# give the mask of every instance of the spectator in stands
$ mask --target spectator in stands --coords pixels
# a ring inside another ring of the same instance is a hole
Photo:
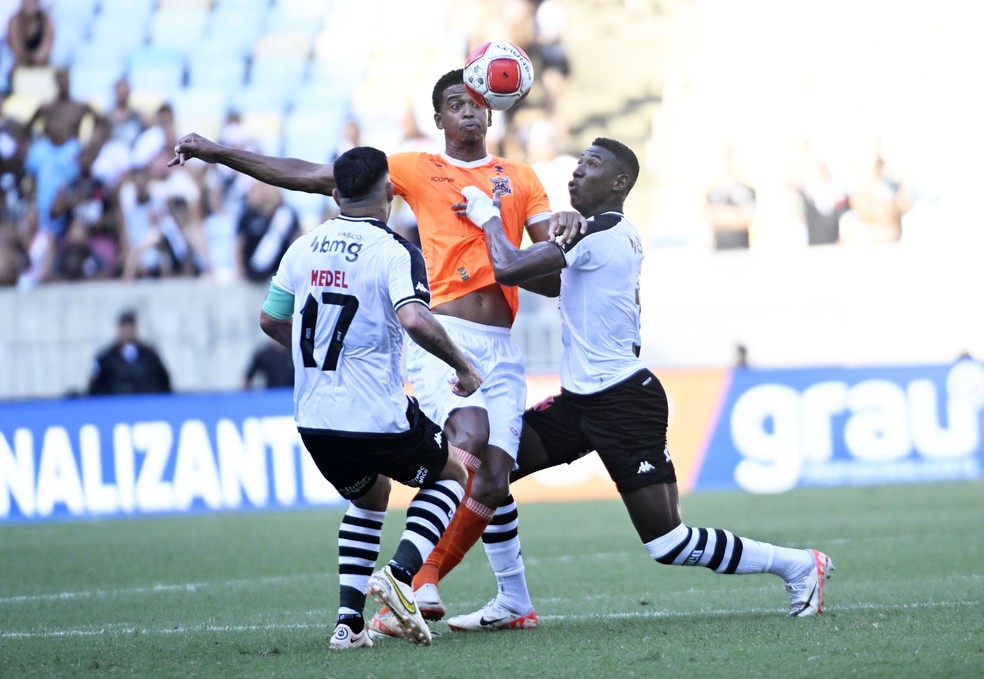
[[[38,123],[43,125],[42,134],[53,140],[79,140],[82,124],[88,118],[94,122],[99,116],[97,112],[87,103],[73,99],[71,95],[70,72],[65,68],[57,68],[54,75],[56,88],[55,99],[39,107],[30,120],[27,126],[33,132]]]
[[[173,147],[177,138],[174,123],[174,115],[172,107],[168,103],[164,103],[158,109],[154,117],[153,123],[145,129],[134,139],[132,147],[132,161],[134,166],[151,166],[162,157],[166,155],[164,166],[171,156],[169,152]]]
[[[80,173],[78,177],[60,189],[52,204],[51,213],[56,219],[66,215],[69,220],[66,236],[58,246],[54,267],[56,277],[67,280],[79,280],[117,276],[122,268],[120,253],[123,227],[116,192],[92,174],[91,169],[99,150],[99,141],[94,141],[81,152],[79,159]]]
[[[122,277],[126,279],[197,275],[210,270],[210,260],[207,240],[201,220],[195,217],[186,198],[179,194],[170,195],[154,183],[150,167],[136,167],[130,179],[120,188],[120,201],[125,227],[127,250]]]
[[[34,138],[30,145],[25,162],[25,171],[30,180],[28,192],[33,192],[41,232],[55,242],[65,233],[68,223],[67,218],[52,218],[50,209],[59,189],[78,177],[78,157],[81,151],[79,132],[82,121],[89,115],[96,116],[91,106],[71,99],[68,71],[60,68],[56,73],[57,94],[55,100],[39,107],[27,126],[30,132],[39,121],[43,124],[43,134]]]
[[[729,147],[725,150],[723,175],[708,191],[705,198],[705,216],[714,236],[714,247],[718,250],[742,248],[749,248],[751,227],[756,211],[756,193],[754,188],[740,180],[735,173],[733,149]]]
[[[7,219],[0,219],[0,287],[16,286],[21,275],[28,267],[30,263],[29,256],[20,237],[16,223]]]
[[[360,140],[361,138],[361,128],[358,122],[355,118],[349,117],[344,122],[341,134],[341,138],[331,160],[332,163],[341,155],[345,152],[351,149],[362,145]]]
[[[814,152],[809,142],[804,140],[793,156],[788,181],[799,197],[802,207],[802,219],[806,226],[808,245],[832,244],[839,242],[839,222],[841,217],[849,208],[849,198],[845,187],[835,180],[827,163]]]
[[[29,201],[24,207],[24,211],[18,227],[18,235],[22,249],[27,255],[26,268],[21,271],[17,281],[18,288],[28,290],[49,279],[51,270],[54,253],[53,241],[48,233],[40,231],[36,205]]]
[[[238,221],[236,240],[236,256],[237,268],[241,277],[251,281],[268,282],[276,271],[283,255],[292,242],[300,235],[299,217],[296,211],[284,202],[281,189],[256,181],[248,190],[244,209]]]
[[[155,199],[150,190],[151,178],[150,169],[145,167],[136,167],[120,187],[119,200],[125,228],[124,263],[123,278],[129,280],[136,278],[156,277],[161,275],[160,253],[156,246],[160,239],[158,225],[165,212],[165,205]]]
[[[48,66],[55,35],[54,24],[47,10],[41,6],[40,0],[22,0],[20,7],[9,19],[7,29],[7,42],[14,58],[13,68],[24,67]]]
[[[546,118],[539,118],[529,126],[526,138],[526,156],[527,160],[541,180],[547,192],[552,211],[570,210],[568,183],[578,162],[578,158],[568,153],[561,152],[559,135],[553,122]]]
[[[535,56],[538,68],[538,77],[545,94],[545,108],[548,116],[554,117],[557,111],[557,103],[562,99],[570,71],[570,61],[562,37],[566,22],[566,16],[562,0],[542,0],[536,9],[535,18],[535,53],[530,55]]]
[[[901,182],[888,172],[881,153],[877,154],[868,174],[849,190],[850,208],[840,219],[840,242],[850,244],[872,244],[898,241],[901,236],[902,216],[910,209],[912,202],[909,194]]]
[[[114,101],[106,115],[111,128],[110,138],[124,143],[128,149],[133,147],[136,140],[147,127],[143,117],[130,103],[130,87],[129,80],[124,75],[114,84]]]
[[[294,370],[291,352],[275,341],[265,343],[256,350],[244,375],[243,388],[248,390],[255,387],[266,388],[273,388],[292,387],[294,383]]]
[[[134,311],[128,310],[121,313],[118,319],[118,331],[116,341],[98,354],[93,364],[90,377],[88,393],[92,395],[153,393],[168,393],[172,391],[169,372],[155,349],[140,341],[138,332],[137,319]]]

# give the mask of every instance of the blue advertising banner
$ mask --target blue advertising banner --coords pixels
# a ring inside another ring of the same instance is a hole
[[[738,489],[756,493],[778,493],[797,488],[972,479],[984,476],[984,364],[969,360],[941,366],[666,372],[661,378],[671,399],[670,445],[683,492]],[[340,506],[343,501],[320,474],[303,447],[293,421],[290,389],[216,394],[107,397],[0,404],[0,522],[315,506]],[[577,463],[545,470],[518,483],[513,491],[520,502],[616,497],[614,487],[596,455]],[[394,485],[393,506],[407,502],[413,490]],[[554,375],[547,391],[556,390]]]
[[[0,405],[0,519],[7,521],[320,505],[341,503],[340,497],[321,475],[304,450],[293,420],[291,390],[193,395],[149,395],[86,398],[62,401],[12,403]]]
[[[782,492],[793,488],[971,479],[982,476],[984,452],[981,435],[984,424],[984,365],[968,359],[950,365],[917,367],[789,370],[734,370],[694,485],[695,490],[737,488],[758,493]]]

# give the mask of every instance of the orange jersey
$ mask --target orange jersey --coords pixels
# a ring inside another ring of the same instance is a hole
[[[451,208],[452,204],[465,202],[460,190],[467,186],[477,186],[491,196],[494,189],[501,187],[506,191],[502,197],[501,215],[507,237],[518,247],[521,242],[525,226],[547,217],[550,211],[549,202],[543,185],[531,167],[493,156],[470,164],[451,160],[444,155],[419,152],[408,152],[389,155],[389,172],[397,194],[404,198],[416,216],[421,247],[427,266],[433,308],[496,282],[489,258],[483,231],[465,217],[457,215]],[[500,286],[515,319],[518,307],[518,290],[512,286]]]

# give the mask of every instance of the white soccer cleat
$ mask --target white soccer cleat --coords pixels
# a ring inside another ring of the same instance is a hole
[[[420,645],[431,645],[432,635],[415,602],[412,587],[401,582],[394,577],[388,565],[371,576],[368,585],[368,592],[381,604],[387,606],[394,615],[403,631],[405,637],[413,643]]]
[[[835,568],[829,556],[815,549],[808,550],[815,564],[804,577],[796,581],[786,583],[786,589],[791,599],[791,609],[788,617],[808,617],[817,615],[823,611],[823,594],[825,582],[830,578]]]
[[[384,606],[376,613],[373,616],[368,624],[369,636],[374,640],[394,638],[403,638],[404,632],[396,616],[389,607]]]
[[[425,620],[440,620],[446,615],[446,608],[440,596],[437,586],[431,583],[426,583],[414,592],[415,599],[422,615]]]
[[[372,647],[373,643],[366,629],[358,633],[353,632],[349,626],[343,623],[339,623],[336,627],[332,635],[329,640],[329,648],[333,650],[346,650],[355,648]]]
[[[469,614],[451,617],[447,622],[449,628],[455,631],[493,631],[511,629],[535,629],[538,624],[537,616],[534,609],[525,614],[518,614],[499,604],[495,598],[479,610]]]

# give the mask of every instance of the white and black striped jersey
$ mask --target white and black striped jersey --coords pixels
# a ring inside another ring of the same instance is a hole
[[[286,252],[271,283],[294,296],[294,313],[292,317],[295,418],[300,431],[346,433],[369,436],[390,435],[409,431],[408,402],[400,367],[404,332],[395,311],[408,303],[431,304],[426,269],[420,250],[374,218],[340,216],[299,237]]]
[[[646,366],[637,356],[637,348],[641,345],[640,330],[639,283],[643,254],[641,239],[637,229],[619,212],[606,212],[589,218],[587,234],[565,250],[567,264],[561,273],[560,307],[564,350],[561,366],[561,384],[564,389],[579,394],[595,393],[619,382]]]

